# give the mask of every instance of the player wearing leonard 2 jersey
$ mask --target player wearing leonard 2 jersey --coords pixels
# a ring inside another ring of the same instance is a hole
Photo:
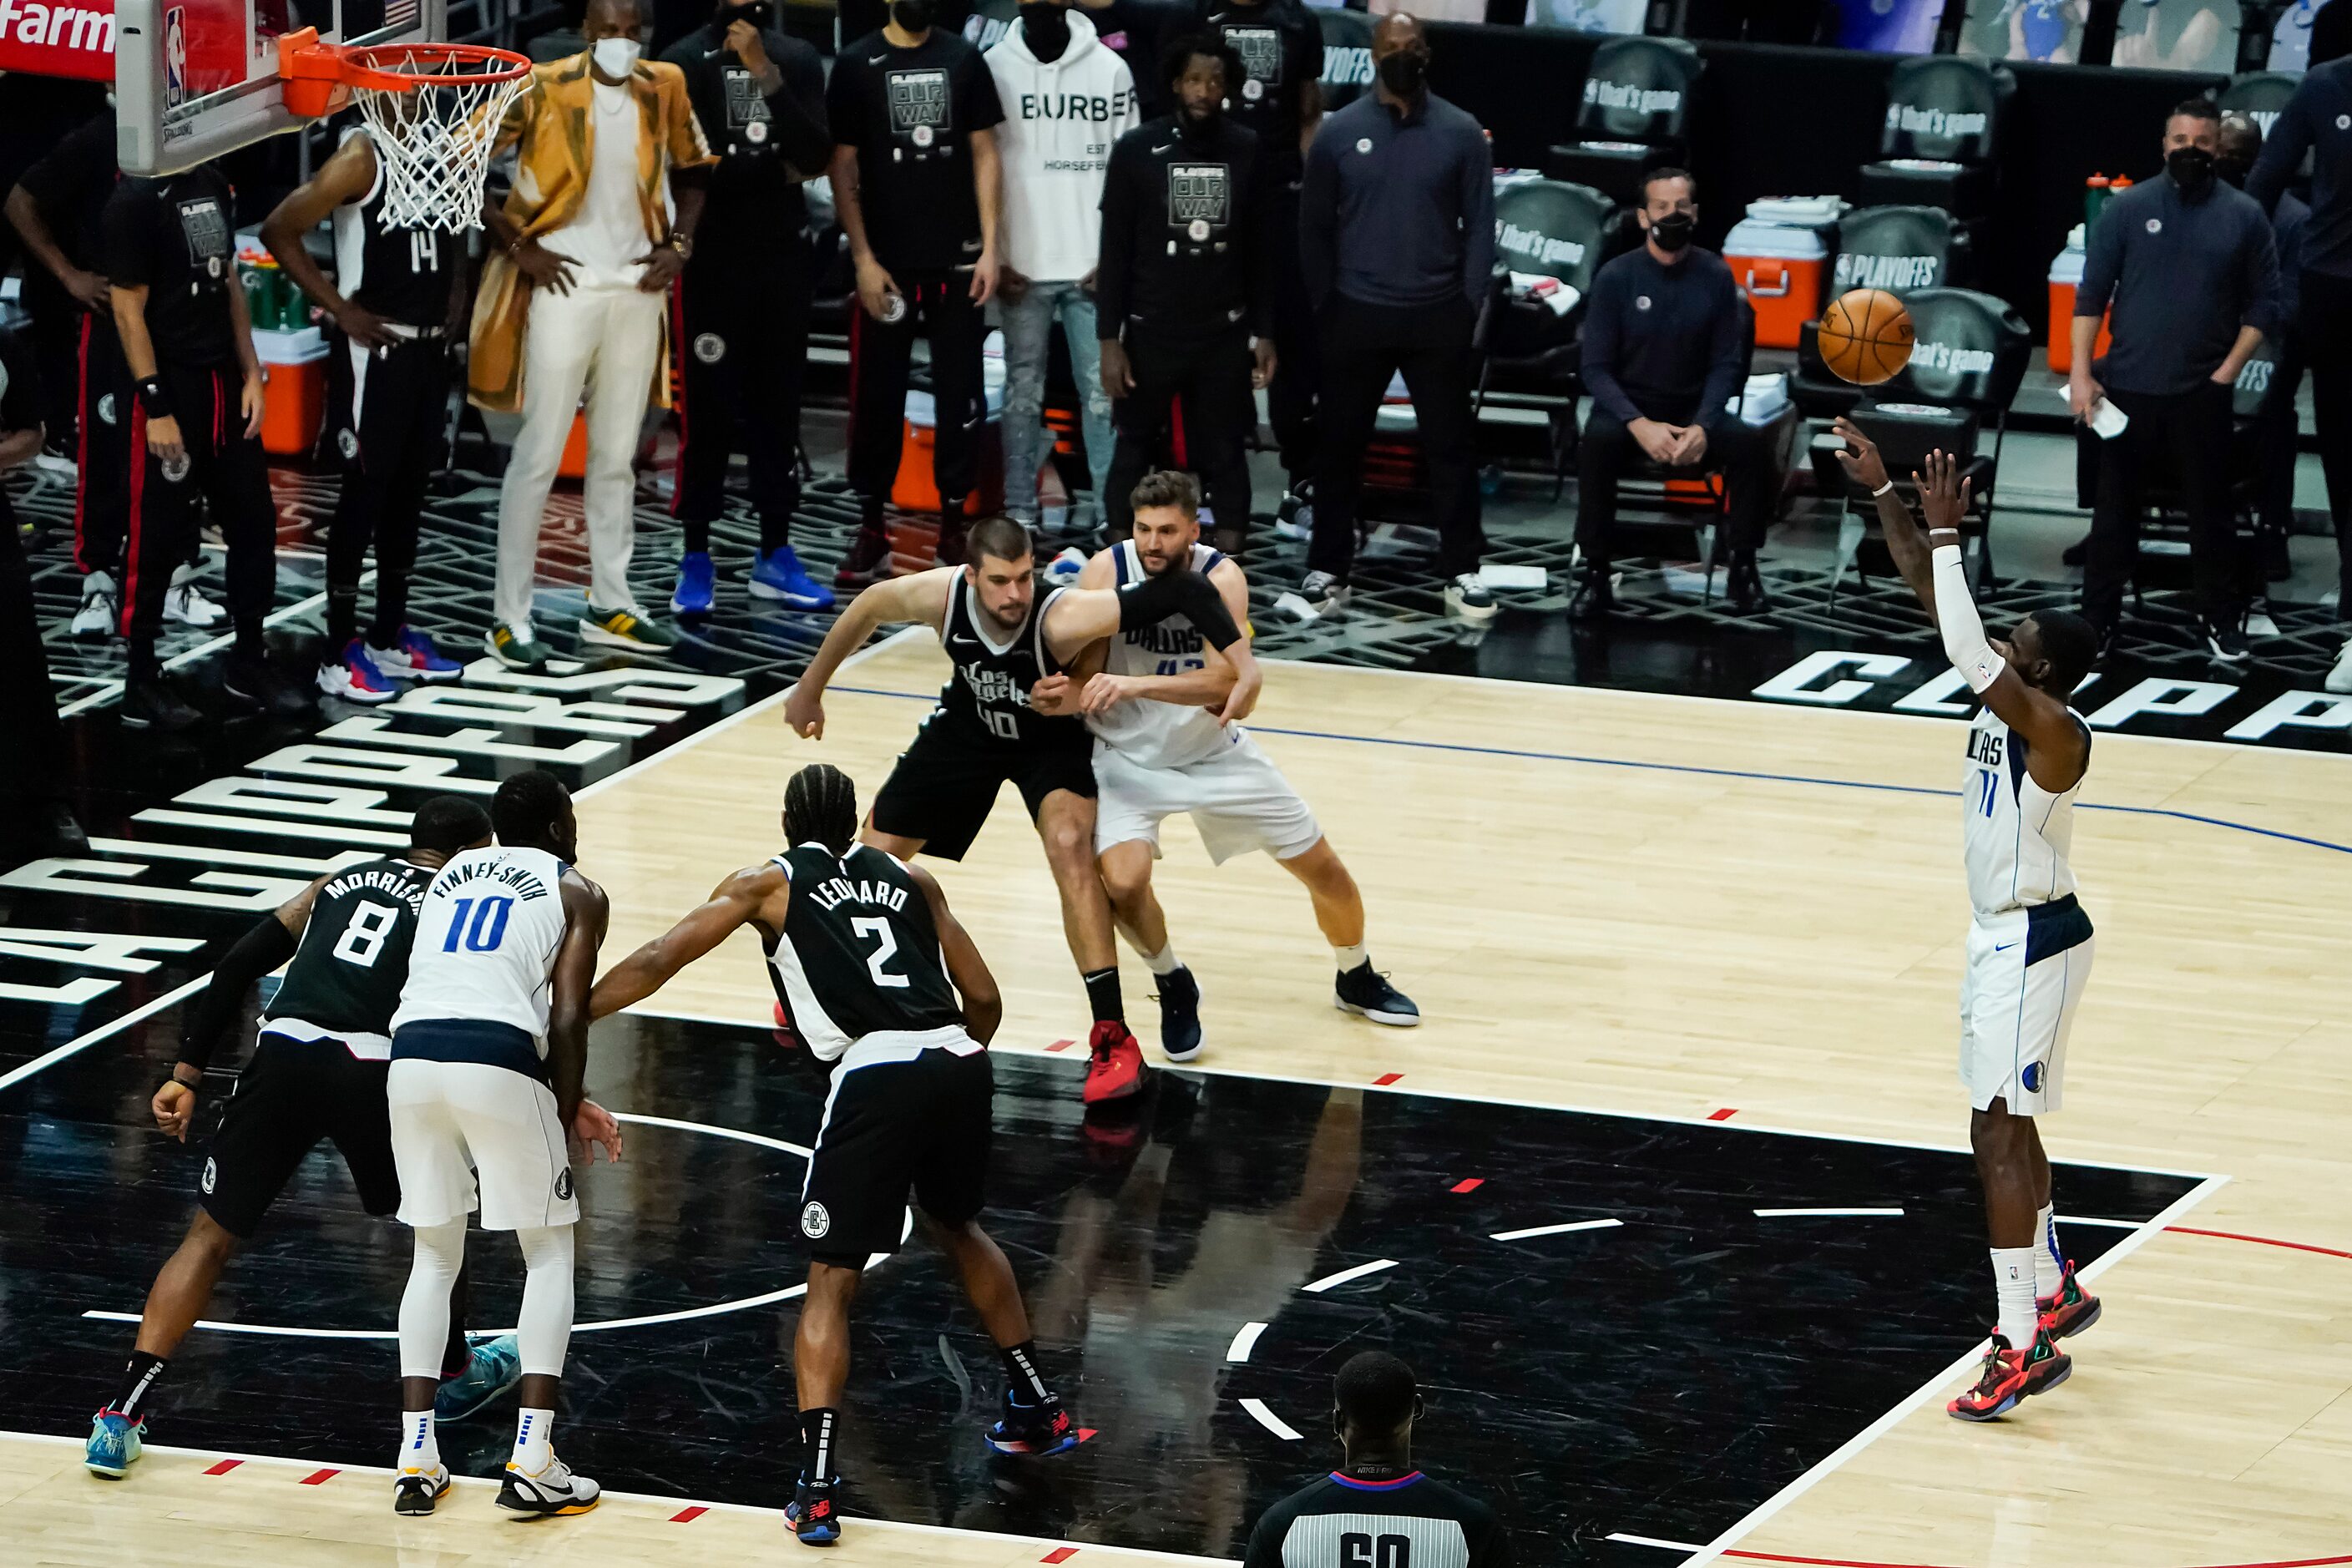
[[[1173,616],[1155,626],[1123,631],[1083,654],[1069,676],[1048,682],[1049,710],[1082,712],[1094,734],[1094,766],[1098,790],[1095,844],[1117,924],[1159,979],[1163,1049],[1174,1061],[1191,1060],[1202,1046],[1198,983],[1177,958],[1150,882],[1162,819],[1190,812],[1214,862],[1262,849],[1305,884],[1338,963],[1334,1005],[1387,1025],[1412,1026],[1421,1022],[1416,1006],[1373,969],[1364,944],[1365,917],[1360,890],[1303,800],[1241,725],[1221,722],[1207,706],[1224,700],[1234,672],[1188,620]],[[1189,475],[1165,471],[1148,475],[1133,492],[1134,537],[1096,555],[1080,574],[1081,587],[1120,586],[1185,568],[1206,575],[1236,621],[1247,621],[1247,582],[1238,563],[1200,542],[1198,489]]]
[[[454,853],[488,840],[489,820],[471,801],[444,795],[426,801],[413,819],[410,846],[397,857],[360,862],[320,877],[246,934],[223,958],[188,1017],[176,1065],[150,1106],[161,1131],[185,1142],[212,1054],[259,978],[292,960],[261,1021],[256,1043],[203,1166],[198,1213],[146,1299],[134,1352],[113,1397],[93,1420],[85,1462],[98,1475],[119,1479],[140,1456],[147,1404],[168,1360],[200,1316],[231,1257],[250,1237],[298,1165],[323,1138],[337,1144],[367,1213],[388,1215],[400,1201],[384,1104],[390,1023],[406,972],[418,907],[436,869]],[[469,1362],[459,1312],[439,1350],[445,1415],[463,1414],[499,1392],[508,1363],[495,1345]]]
[[[1985,1195],[2000,1321],[1976,1383],[1947,1405],[1960,1419],[1989,1421],[2068,1377],[2072,1361],[2054,1342],[2089,1328],[2101,1314],[2100,1301],[2083,1291],[2058,1243],[2049,1164],[2035,1119],[2061,1106],[2065,1045],[2091,967],[2095,941],[2067,861],[2074,805],[2088,766],[2092,736],[2067,701],[2095,658],[2098,637],[2087,620],[2064,611],[2040,611],[2019,623],[2005,644],[1988,641],[1969,593],[1957,527],[1970,493],[1947,454],[1930,453],[1925,479],[1915,474],[1929,532],[1924,541],[1874,447],[1850,421],[1835,426],[1853,451],[1839,454],[1850,475],[1872,490],[1894,559],[1941,631],[1948,656],[1985,705],[1970,727],[1963,780],[1964,846],[1973,913],[1962,998],[1960,1073],[1972,1104],[1971,1140]]]
[[[450,348],[469,300],[463,238],[436,227],[393,228],[383,221],[385,181],[371,132],[355,124],[317,174],[280,202],[262,226],[262,239],[286,272],[326,313],[333,328],[329,365],[331,438],[342,465],[342,479],[327,549],[327,637],[316,679],[320,691],[367,705],[397,696],[396,679],[454,680],[461,668],[406,622],[407,596],[427,486],[446,456],[444,434],[454,369]],[[371,542],[377,559],[376,616],[364,643],[356,629],[360,578]],[[304,237],[331,219],[336,278],[330,282],[309,255]]]
[[[1192,571],[1171,572],[1120,590],[1060,589],[1037,601],[1029,534],[1010,519],[991,518],[973,527],[971,563],[961,570],[940,568],[867,589],[837,620],[786,702],[786,721],[803,738],[822,738],[824,689],[842,661],[884,623],[919,621],[937,630],[955,668],[939,700],[877,795],[864,840],[908,860],[923,851],[961,859],[1008,779],[1020,787],[1060,891],[1066,933],[1095,1014],[1085,1098],[1089,1103],[1131,1096],[1141,1089],[1145,1064],[1124,1019],[1109,910],[1093,856],[1096,786],[1087,731],[1076,717],[1045,715],[1033,706],[1037,687],[1087,645],[1117,632],[1185,614],[1235,666],[1235,682],[1220,712],[1228,721],[1244,718],[1255,700],[1262,677],[1237,626],[1212,584]]]
[[[576,872],[577,825],[568,793],[551,774],[535,770],[507,778],[494,796],[491,816],[500,845],[455,856],[435,879],[418,920],[415,952],[394,1023],[388,1100],[402,1192],[400,1218],[415,1231],[415,1255],[398,1315],[404,1415],[394,1503],[398,1514],[427,1514],[452,1483],[434,1435],[432,1356],[446,1331],[446,1289],[464,1266],[467,1215],[479,1204],[483,1229],[515,1231],[528,1269],[517,1336],[523,1382],[516,1436],[498,1505],[539,1515],[578,1513],[596,1505],[600,1489],[555,1457],[550,1437],[573,1310],[573,1228],[580,1215],[565,1152],[567,1133],[618,1160],[622,1142],[614,1119],[583,1096],[588,996],[608,912],[604,892]]]
[[[1043,1379],[1019,1289],[1003,1253],[979,1225],[991,1137],[992,1078],[985,1047],[1002,1017],[1001,997],[984,962],[930,875],[858,840],[855,786],[840,770],[821,763],[801,769],[787,784],[782,818],[788,851],[733,874],[666,934],[640,948],[598,981],[590,1008],[599,1017],[640,1001],[744,925],[757,931],[793,1032],[832,1078],[810,1162],[799,1228],[812,1261],[793,1351],[804,1459],[786,1516],[803,1542],[826,1545],[838,1538],[833,1437],[848,1365],[848,1311],[868,1255],[896,1250],[909,1190],[1002,1353],[1009,1378],[1003,1410],[986,1440],[1003,1454],[1053,1455],[1077,1443],[1069,1415]]]

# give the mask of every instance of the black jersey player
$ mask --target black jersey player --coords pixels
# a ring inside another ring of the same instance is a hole
[[[1057,588],[1037,595],[1030,538],[1021,524],[1001,516],[973,525],[965,565],[915,574],[867,588],[837,619],[786,702],[786,721],[803,738],[822,738],[824,687],[842,662],[886,622],[920,622],[935,629],[955,668],[934,707],[875,799],[863,840],[904,859],[923,852],[961,860],[1008,779],[1019,787],[1059,888],[1066,935],[1095,1012],[1084,1098],[1090,1104],[1133,1095],[1142,1088],[1145,1065],[1123,1016],[1110,909],[1093,859],[1096,801],[1090,736],[1081,718],[1040,713],[1034,702],[1058,700],[1068,686],[1064,666],[1094,641],[1181,615],[1235,667],[1236,684],[1216,711],[1228,723],[1244,718],[1255,704],[1262,677],[1216,586],[1190,568],[1148,576],[1117,589]]]
[[[94,1420],[85,1461],[96,1474],[119,1479],[139,1456],[146,1404],[169,1358],[194,1325],[232,1255],[248,1239],[299,1164],[321,1140],[331,1140],[341,1153],[367,1213],[389,1216],[399,1202],[385,1099],[391,1022],[407,971],[417,911],[437,868],[456,852],[489,842],[490,820],[476,803],[446,795],[428,800],[415,816],[409,847],[394,857],[348,865],[314,880],[232,946],[189,1014],[177,1063],[151,1102],[159,1130],[184,1142],[211,1054],[258,979],[292,959],[261,1020],[253,1056],[242,1072],[202,1169],[198,1209],[179,1248],[159,1273],[144,1305],[136,1347],[118,1390]],[[453,1317],[445,1415],[466,1414],[513,1382],[520,1366],[504,1347],[469,1357],[461,1324]]]
[[[1003,1358],[1009,1384],[1002,1417],[986,1434],[990,1446],[1005,1454],[1057,1454],[1079,1441],[1068,1414],[1041,1375],[1021,1293],[1003,1254],[978,1223],[991,1143],[992,1075],[985,1047],[1002,1016],[1001,996],[985,963],[929,874],[858,839],[856,786],[839,769],[815,763],[789,781],[782,809],[785,852],[728,877],[707,901],[601,977],[591,997],[591,1016],[603,1016],[642,999],[746,924],[760,934],[774,986],[795,1035],[832,1075],[824,1117],[811,1155],[799,1226],[811,1266],[793,1351],[804,1459],[787,1517],[802,1542],[824,1545],[840,1534],[834,1499],[835,1425],[849,1363],[848,1311],[868,1256],[897,1249],[909,1190]]]

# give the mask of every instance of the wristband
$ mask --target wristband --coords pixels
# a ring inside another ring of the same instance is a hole
[[[1871,492],[1874,499],[1884,497],[1895,489],[1895,481],[1890,478]]]
[[[152,418],[170,417],[172,412],[163,384],[159,377],[151,376],[137,383],[136,391],[141,408]]]

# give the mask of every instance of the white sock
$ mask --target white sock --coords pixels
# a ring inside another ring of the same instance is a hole
[[[1144,961],[1152,973],[1162,976],[1172,973],[1182,966],[1174,952],[1172,940],[1156,953],[1143,954]]]
[[[2045,1300],[2056,1295],[2063,1282],[2064,1263],[2057,1237],[2053,1204],[2042,1205],[2037,1215],[2037,1245],[2035,1250],[2036,1296]]]
[[[2014,1349],[2027,1349],[2033,1343],[2038,1325],[2033,1258],[2035,1247],[1989,1249],[1995,1277],[2000,1314],[1999,1330]]]
[[[416,1412],[404,1412],[402,1445],[395,1469],[429,1473],[440,1468],[441,1461],[432,1409]]]
[[[1368,947],[1361,942],[1352,946],[1333,946],[1333,951],[1338,969],[1343,973],[1358,969],[1369,963]]]
[[[545,1468],[551,1458],[552,1410],[524,1407],[519,1411],[517,1433],[510,1459],[512,1467],[527,1474],[536,1474]]]

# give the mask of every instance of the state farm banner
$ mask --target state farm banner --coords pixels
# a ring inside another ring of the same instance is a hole
[[[113,79],[116,24],[112,0],[62,0],[56,5],[38,0],[0,0],[0,70],[104,81]]]
[[[161,7],[161,77],[172,103],[199,97],[244,82],[278,32],[284,32],[285,0],[167,0]],[[104,81],[114,80],[118,27],[114,0],[0,0],[0,70]],[[254,41],[254,60],[247,58],[248,39]]]

